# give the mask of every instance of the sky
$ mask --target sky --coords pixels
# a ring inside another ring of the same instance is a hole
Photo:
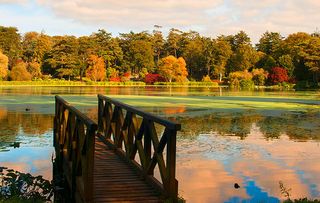
[[[151,32],[154,28],[154,24],[162,26],[161,30],[166,35],[171,28],[176,28],[185,31],[194,30],[205,36],[214,37],[221,35],[233,35],[242,30],[250,36],[253,43],[257,43],[262,34],[267,31],[278,32],[285,37],[289,34],[301,31],[302,32],[312,33],[320,28],[320,0],[0,0],[0,25],[5,26],[13,26],[18,28],[21,34],[30,31],[44,32],[49,35],[73,35],[77,36],[88,35],[100,29],[104,29],[116,36],[120,33],[127,33],[131,31],[138,32],[147,30]]]

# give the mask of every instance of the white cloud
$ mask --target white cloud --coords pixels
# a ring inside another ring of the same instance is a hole
[[[265,30],[280,32],[284,35],[300,31],[308,32],[312,32],[319,26],[320,18],[320,1],[314,0],[210,0],[186,0],[182,1],[176,0],[82,0],[0,0],[0,3],[23,4],[33,4],[40,9],[45,10],[51,15],[54,22],[57,20],[64,21],[65,28],[65,34],[70,33],[69,28],[78,26],[83,28],[88,27],[98,27],[113,31],[113,33],[134,31],[151,30],[155,24],[163,26],[165,31],[173,27],[185,30],[194,29],[208,36],[216,36],[220,34],[234,34],[241,30],[246,31],[255,43]],[[43,25],[50,29],[50,22]]]

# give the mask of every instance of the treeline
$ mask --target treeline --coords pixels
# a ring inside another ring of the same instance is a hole
[[[77,37],[71,36],[49,36],[43,33],[31,32],[20,35],[17,28],[0,26],[0,80],[25,80],[55,78],[62,78],[82,81],[84,77],[93,81],[109,81],[144,80],[151,77],[153,82],[158,80],[183,82],[187,80],[191,81],[210,80],[223,81],[235,86],[252,82],[258,85],[286,82],[304,81],[309,83],[318,84],[320,68],[320,34],[316,32],[311,34],[300,32],[291,34],[285,38],[275,32],[265,32],[260,38],[259,43],[253,46],[249,37],[245,32],[241,31],[235,35],[226,36],[222,35],[216,38],[205,37],[194,31],[184,32],[177,29],[171,29],[165,38],[159,28],[150,33],[146,31],[138,33],[121,33],[118,37],[114,37],[103,29],[88,36]]]

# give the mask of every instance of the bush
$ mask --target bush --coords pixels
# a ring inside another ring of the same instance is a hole
[[[202,78],[202,82],[211,82],[210,76],[208,75],[207,75]]]
[[[0,202],[2,200],[16,202],[44,202],[50,200],[53,195],[53,186],[48,180],[44,180],[42,176],[37,176],[35,177],[28,173],[27,174],[12,170],[13,169],[8,169],[4,167],[0,167]]]
[[[159,74],[152,74],[150,73],[146,75],[145,78],[145,83],[148,84],[154,84],[156,82],[164,82],[165,80],[166,79]]]
[[[283,68],[279,67],[273,67],[271,70],[271,74],[269,76],[269,80],[271,84],[276,84],[284,82],[288,82],[289,78],[287,72],[287,70]]]
[[[32,76],[27,70],[27,64],[23,62],[18,62],[12,69],[10,73],[10,76],[11,80],[18,81],[30,81],[32,77]]]
[[[108,80],[111,82],[121,82],[121,81],[120,77],[112,77]]]
[[[241,71],[231,72],[229,75],[229,86],[232,87],[240,87],[240,82],[243,80],[251,80],[252,78],[252,74],[246,70],[245,71]]]
[[[255,85],[262,86],[264,85],[266,80],[268,76],[268,72],[261,68],[262,69],[253,69],[252,72],[252,79]]]
[[[251,80],[248,79],[244,79],[240,81],[240,87],[243,89],[253,89],[255,86],[254,82]]]

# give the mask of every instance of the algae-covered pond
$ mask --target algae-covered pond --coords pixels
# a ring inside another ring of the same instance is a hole
[[[97,94],[104,94],[148,111],[181,123],[182,131],[178,133],[177,148],[177,178],[179,182],[179,194],[189,202],[279,202],[284,199],[283,190],[288,190],[291,198],[320,198],[320,92],[270,91],[230,91],[226,89],[212,88],[195,88],[109,87],[0,87],[0,165],[12,168],[24,172],[30,172],[35,175],[42,174],[46,179],[51,179],[52,137],[52,128],[54,109],[54,95],[58,94],[96,120],[97,102]],[[241,188],[234,188],[235,183],[239,184]]]

